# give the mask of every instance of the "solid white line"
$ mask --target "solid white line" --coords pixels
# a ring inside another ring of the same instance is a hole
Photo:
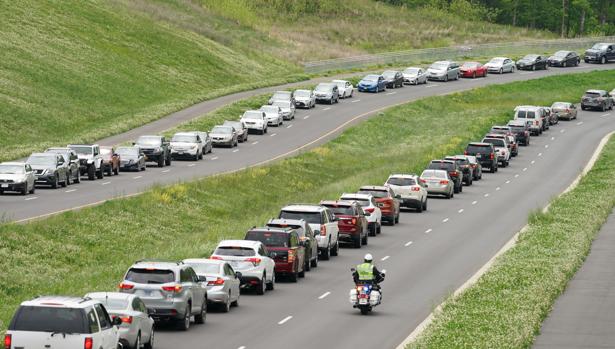
[[[464,211],[464,209],[460,209],[459,208],[458,213],[463,213]]]
[[[385,261],[391,257],[387,255],[388,256],[383,257],[381,260],[381,261]]]
[[[388,92],[390,93],[386,93],[386,95],[393,95],[397,93],[398,92]]]
[[[472,202],[472,205],[476,205],[478,201],[477,202],[476,200]]]
[[[170,171],[170,169],[167,169],[160,172],[165,173],[171,172]]]
[[[444,223],[445,223],[449,221],[449,218],[446,218],[441,221]]]
[[[485,197],[489,197],[490,194],[489,193],[485,193],[484,196]]]
[[[508,180],[504,183],[507,184],[508,184],[512,181]]]
[[[531,164],[535,164],[535,160],[533,160],[532,159]]]
[[[232,151],[234,153],[239,152],[239,149],[236,149]]]
[[[496,191],[499,191],[501,188],[500,187],[496,187]]]
[[[327,111],[331,109],[331,107],[326,107],[328,108],[324,108],[323,111]]]
[[[410,246],[410,245],[414,242],[410,241],[405,244],[403,245],[406,247]]]
[[[107,185],[111,183],[110,181],[106,182],[101,183],[101,185]]]
[[[210,160],[217,160],[218,158],[219,157],[214,157]]]
[[[320,300],[321,300],[325,298],[332,293],[330,292],[326,292],[317,298]]]
[[[362,101],[359,99],[355,99],[357,100],[354,100],[350,103],[356,103]]]
[[[67,190],[64,192],[68,193],[77,191],[77,189],[69,189],[71,190]]]
[[[252,142],[252,145],[255,145],[259,143],[258,141],[254,141],[256,142]]]
[[[140,176],[134,176],[133,179],[138,179],[143,177],[139,175]]]
[[[428,234],[433,231],[430,227],[429,230],[428,228],[425,232],[425,234]]]
[[[277,325],[282,325],[293,318],[293,316],[288,316],[277,323],[279,324]]]
[[[306,115],[305,114],[304,119],[308,119],[310,116],[311,115]]]
[[[33,197],[25,198],[25,201],[28,201],[38,199],[38,197],[34,196],[36,197]]]
[[[194,163],[190,164],[188,164],[188,167],[193,167],[197,165]]]
[[[290,125],[285,128],[289,129],[293,127],[292,123],[291,125]]]
[[[272,137],[273,137],[277,135],[277,133],[274,133],[269,136]]]
[[[579,122],[575,125],[582,125],[583,124],[582,120],[581,122]]]

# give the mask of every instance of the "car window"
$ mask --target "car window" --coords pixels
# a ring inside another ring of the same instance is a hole
[[[342,205],[333,205],[331,206],[326,206],[336,215],[353,215],[354,211],[352,206]]]
[[[322,218],[320,212],[310,212],[288,211],[281,211],[279,218],[287,219],[292,220],[299,220],[303,219],[310,224],[322,224]]]
[[[260,246],[259,251],[259,255],[263,256],[267,256],[268,255],[267,248],[266,250],[265,246]]]
[[[108,314],[102,305],[96,303],[95,307],[94,307],[98,316],[101,329],[101,330],[105,330],[111,328],[112,324],[110,318]]]
[[[88,319],[85,318],[86,314],[82,309],[66,308],[38,306],[21,306],[16,313],[9,326],[8,329],[14,331],[28,331],[39,332],[44,331],[74,333],[92,333],[88,324]],[[98,325],[94,314],[94,322],[96,326],[95,330],[98,331]]]
[[[181,269],[180,272],[180,282],[183,283],[191,282],[193,281],[191,276],[187,269]]]
[[[198,277],[196,273],[193,268],[189,267],[186,270],[188,274],[191,279],[192,282],[197,283],[198,281]]]
[[[485,145],[469,145],[466,150],[467,150],[468,153],[473,153],[487,152],[491,152],[491,148],[489,146]]]
[[[294,232],[293,231],[290,235],[290,246],[291,248],[299,246],[298,245],[298,237],[296,233]]]
[[[221,246],[216,249],[214,253],[215,255],[226,256],[236,256],[238,257],[255,256],[255,250],[249,247],[231,246]]]
[[[388,179],[386,183],[390,185],[401,186],[411,186],[416,184],[416,181],[412,178],[394,177],[392,177]]]
[[[378,190],[374,189],[372,190],[364,189],[363,189],[358,192],[360,194],[371,194],[373,197],[378,198],[385,198],[389,197],[389,195],[388,190]]]
[[[139,298],[137,298],[138,300],[139,307],[139,311],[140,311],[147,314],[148,310],[147,311],[147,307],[143,301]]]
[[[128,272],[126,276],[126,280],[137,283],[148,284],[160,284],[174,282],[175,280],[175,276],[174,272],[170,270],[152,269],[131,268]]]
[[[274,231],[260,231],[249,231],[246,235],[245,240],[259,241],[267,246],[280,247],[289,247],[290,241],[288,233],[284,232]]]
[[[87,318],[90,333],[96,333],[100,331],[100,328],[98,322],[97,317],[93,308],[88,311]]]

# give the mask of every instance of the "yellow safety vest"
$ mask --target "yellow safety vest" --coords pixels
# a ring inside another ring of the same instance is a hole
[[[359,280],[364,281],[373,281],[374,279],[373,264],[369,263],[365,263],[358,265],[356,269],[358,274]]]

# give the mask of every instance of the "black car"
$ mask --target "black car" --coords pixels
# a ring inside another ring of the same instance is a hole
[[[163,136],[147,135],[145,136],[140,136],[137,140],[133,145],[139,146],[139,147],[143,152],[145,156],[145,160],[148,162],[157,162],[158,167],[162,167],[171,165],[171,152],[169,142]]]
[[[489,168],[491,173],[498,172],[498,160],[496,154],[495,149],[493,145],[489,143],[473,142],[468,144],[464,153],[464,155],[470,155],[475,156],[477,160],[481,165],[483,167]]]
[[[432,160],[426,169],[446,170],[454,183],[454,193],[458,193],[462,192],[463,188],[463,171],[459,166],[456,161],[450,160]]]
[[[392,88],[403,87],[404,79],[403,74],[399,71],[388,70],[383,72],[382,76],[384,77],[385,83],[387,88]]]
[[[528,146],[530,143],[530,130],[528,125],[525,121],[521,120],[512,120],[507,124],[510,128],[512,133],[514,134],[518,144],[525,146]]]
[[[615,43],[596,43],[589,49],[585,51],[584,57],[584,61],[587,63],[592,62],[597,63],[604,64],[610,61],[615,61]]]
[[[121,171],[144,171],[146,168],[146,163],[145,156],[142,150],[137,146],[131,147],[118,147],[115,152],[120,158],[120,164],[119,166]]]
[[[546,57],[539,55],[533,54],[529,54],[524,57],[516,62],[516,66],[518,70],[531,70],[533,71],[539,69],[548,69],[548,63]]]
[[[66,187],[69,182],[67,169],[64,165],[65,161],[62,155],[54,153],[32,153],[26,162],[35,172],[35,185],[48,185],[55,189],[61,184],[62,187]]]
[[[454,156],[449,156],[445,157],[445,160],[455,161],[459,167],[462,171],[463,175],[462,176],[462,180],[465,185],[468,186],[472,185],[474,174],[473,168],[471,166],[470,162],[465,155],[458,155]]]
[[[576,52],[572,51],[557,51],[553,56],[549,57],[548,62],[549,66],[568,67],[573,67],[579,65],[581,60],[579,56]]]

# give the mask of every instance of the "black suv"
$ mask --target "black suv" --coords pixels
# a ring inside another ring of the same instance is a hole
[[[148,135],[144,136],[140,136],[137,140],[133,145],[138,145],[143,152],[146,158],[146,162],[156,162],[158,167],[170,166],[172,161],[171,156],[171,152],[169,142],[163,136]]]
[[[462,179],[465,185],[470,186],[472,185],[474,175],[474,171],[469,161],[465,155],[456,155],[454,156],[449,156],[445,157],[445,160],[455,161],[459,167],[462,171]]]
[[[593,62],[604,64],[610,61],[615,60],[615,43],[596,43],[590,49],[586,50],[584,56],[584,60],[586,63]]]
[[[498,172],[498,160],[496,155],[494,146],[490,143],[474,142],[468,144],[464,153],[466,155],[470,155],[475,156],[477,160],[481,165],[483,167],[489,168],[491,173]]]
[[[525,121],[521,120],[512,120],[508,122],[508,127],[510,127],[511,131],[515,136],[517,143],[524,146],[528,146],[530,143],[530,131],[529,127]]]
[[[458,193],[462,192],[463,188],[462,178],[463,176],[463,171],[459,166],[456,161],[450,160],[432,160],[427,168],[428,169],[442,170],[446,170],[454,183],[454,193]]]

